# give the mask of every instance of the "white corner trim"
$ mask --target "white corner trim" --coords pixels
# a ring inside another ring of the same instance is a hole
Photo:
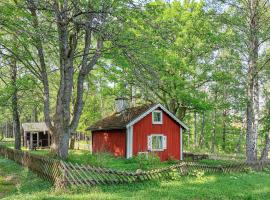
[[[133,126],[131,126],[127,128],[127,130],[126,137],[127,135],[126,142],[126,158],[131,158],[133,155]]]
[[[133,120],[126,125],[126,126],[128,130],[128,127],[132,126],[150,113],[158,108],[160,108],[165,112],[177,122],[186,130],[189,130],[189,128],[182,122],[176,117],[168,110],[163,106],[160,104],[156,104],[156,105],[152,107],[145,112],[144,113]]]
[[[152,124],[163,124],[163,114],[161,110],[156,110],[152,111]],[[160,117],[161,121],[158,122],[154,121],[154,113],[160,113],[161,115],[160,114],[161,118]]]
[[[182,127],[180,127],[180,160],[183,160],[183,144],[182,135],[183,137],[182,132]]]

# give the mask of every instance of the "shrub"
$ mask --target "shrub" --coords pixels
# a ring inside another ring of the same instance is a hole
[[[95,165],[101,167],[105,167],[107,163],[113,156],[109,153],[98,153],[93,155],[95,156],[91,159],[93,159],[92,161],[93,165]]]
[[[135,158],[134,156],[134,160],[137,162],[139,170],[140,169],[145,169],[146,167],[147,164],[148,166],[148,155],[146,154],[138,154]]]
[[[160,163],[160,159],[158,155],[151,153],[147,153],[149,154],[139,154],[134,158],[137,164],[138,164],[138,168],[141,169],[147,169],[148,166],[158,164]]]
[[[153,165],[161,163],[160,162],[160,157],[157,155],[153,153],[149,153],[148,156],[148,161],[150,165]]]
[[[178,162],[173,156],[169,156],[168,160],[167,161],[168,164],[176,164]]]
[[[250,167],[246,166],[248,167],[243,168],[243,172],[250,173],[254,172],[254,170]]]
[[[204,175],[205,174],[203,170],[192,170],[194,171],[190,171],[189,174],[189,175],[194,176],[199,179],[202,179]]]
[[[180,178],[181,177],[178,169],[172,169],[169,174],[170,179],[173,180],[179,180]]]

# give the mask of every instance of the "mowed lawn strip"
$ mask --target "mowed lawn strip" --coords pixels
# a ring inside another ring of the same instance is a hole
[[[69,188],[65,190],[54,190],[52,186],[47,182],[39,178],[31,172],[12,161],[7,160],[0,156],[0,189],[1,197],[5,199],[61,199],[76,199],[80,200],[87,199],[169,199],[192,199],[196,200],[201,199],[254,199],[269,199],[270,195],[270,172],[255,172],[220,175],[196,176],[190,176],[182,177],[178,180],[151,181],[142,183],[124,185],[102,186],[87,188]]]

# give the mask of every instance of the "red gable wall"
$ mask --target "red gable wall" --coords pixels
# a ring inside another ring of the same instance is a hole
[[[93,153],[102,152],[109,152],[116,156],[121,156],[125,157],[126,153],[126,131],[124,130],[111,130],[109,131],[93,131],[92,134],[92,147]]]
[[[148,135],[155,134],[162,134],[167,136],[167,149],[166,149],[162,151],[154,152],[161,157],[161,161],[167,160],[170,157],[172,157],[179,160],[180,158],[180,125],[171,118],[168,114],[163,111],[162,110],[163,118],[163,124],[152,124],[152,113],[149,114],[141,120],[135,124],[133,126],[133,156],[138,154],[138,152],[144,152],[148,151]]]

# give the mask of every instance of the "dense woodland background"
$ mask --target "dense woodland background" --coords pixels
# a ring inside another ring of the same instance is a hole
[[[267,159],[270,142],[270,91],[269,87],[270,63],[269,41],[270,37],[270,3],[266,0],[239,0],[195,1],[191,0],[171,1],[161,1],[101,0],[77,1],[67,0],[59,1],[10,0],[0,2],[0,123],[4,129],[6,125],[13,122],[16,136],[20,136],[20,122],[46,121],[53,133],[56,154],[64,159],[67,154],[66,147],[59,147],[67,141],[75,131],[84,132],[90,124],[114,111],[114,98],[121,96],[128,97],[132,106],[159,101],[190,127],[190,131],[186,132],[184,136],[185,149],[196,152],[231,153],[246,154],[249,161],[262,157]],[[20,148],[19,141],[16,148]]]

